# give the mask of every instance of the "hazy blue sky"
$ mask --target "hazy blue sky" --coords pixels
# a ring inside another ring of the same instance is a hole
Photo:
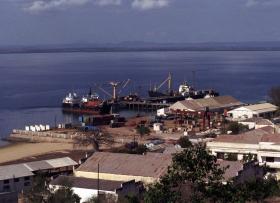
[[[133,41],[166,42],[218,42],[229,41],[233,42],[240,41],[280,41],[280,0],[0,0],[0,45],[19,44],[32,44],[95,43]]]

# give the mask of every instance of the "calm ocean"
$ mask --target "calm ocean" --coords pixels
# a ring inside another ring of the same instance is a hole
[[[251,52],[239,51],[199,52],[184,52],[122,52],[90,53],[55,53],[33,54],[0,54],[0,102],[0,137],[6,137],[14,127],[23,129],[25,125],[38,124],[54,124],[55,117],[58,122],[66,122],[76,119],[61,113],[60,105],[62,99],[68,92],[73,90],[82,94],[86,94],[89,88],[97,84],[105,84],[110,80],[122,81],[129,78],[133,80],[123,93],[137,91],[144,95],[150,84],[158,84],[167,77],[168,72],[172,72],[174,77],[174,89],[185,80],[192,84],[193,80],[192,70],[196,71],[195,84],[197,88],[214,88],[224,95],[231,95],[245,102],[253,102],[267,99],[267,92],[271,86],[280,85],[280,52],[255,51]],[[101,98],[106,96],[100,92]]]

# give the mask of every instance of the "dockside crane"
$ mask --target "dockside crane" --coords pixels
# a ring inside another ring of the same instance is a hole
[[[169,74],[167,78],[158,86],[157,87],[155,86],[154,90],[155,92],[159,90],[164,84],[168,83],[168,92],[171,93],[172,91],[172,75],[169,71]]]

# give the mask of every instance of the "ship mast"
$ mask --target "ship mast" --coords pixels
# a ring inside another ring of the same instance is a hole
[[[168,82],[168,92],[171,93],[172,89],[172,75],[169,71]]]

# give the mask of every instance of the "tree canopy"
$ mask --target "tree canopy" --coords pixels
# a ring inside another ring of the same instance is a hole
[[[247,201],[255,201],[260,202],[269,197],[277,195],[280,192],[279,185],[275,178],[271,177],[264,179],[254,179],[253,181],[240,184],[236,184],[230,181],[226,184],[223,175],[227,168],[222,168],[218,165],[216,157],[209,154],[208,153],[204,146],[198,145],[196,146],[191,146],[187,148],[182,152],[174,155],[172,164],[165,175],[161,177],[159,181],[149,186],[144,198],[145,203],[158,203],[193,202],[237,203],[235,202],[244,203]]]
[[[280,107],[280,86],[274,86],[276,87],[272,87],[269,91],[268,94],[272,103]]]

